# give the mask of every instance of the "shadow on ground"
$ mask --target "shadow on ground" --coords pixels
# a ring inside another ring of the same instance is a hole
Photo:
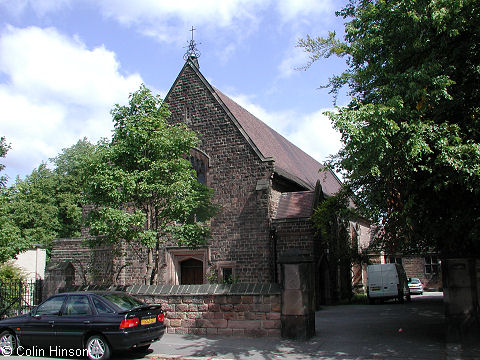
[[[445,322],[442,297],[440,293],[414,297],[411,303],[400,304],[393,302],[375,305],[345,305],[325,307],[316,313],[316,336],[307,341],[296,341],[277,338],[253,338],[205,337],[182,335],[167,335],[155,348],[155,353],[147,356],[156,359],[172,359],[175,354],[177,359],[187,359],[193,357],[200,357],[205,359],[268,360],[325,359],[445,359],[449,358],[480,359],[480,353],[466,352],[464,348],[449,350],[445,340]],[[163,357],[156,357],[160,354],[168,355]]]

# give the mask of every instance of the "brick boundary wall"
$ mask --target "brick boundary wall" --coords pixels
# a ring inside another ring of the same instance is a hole
[[[143,285],[103,287],[99,286],[77,286],[63,290],[74,291],[99,290],[117,290],[126,292],[149,303],[157,303],[162,304],[166,317],[167,333],[176,334],[208,335],[268,337],[279,337],[281,333],[281,288],[279,284],[264,284],[230,284],[180,285]]]

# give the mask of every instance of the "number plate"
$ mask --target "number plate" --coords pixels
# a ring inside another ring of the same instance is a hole
[[[156,317],[151,317],[153,318],[149,318],[143,319],[141,321],[141,325],[147,325],[152,324],[156,322]]]

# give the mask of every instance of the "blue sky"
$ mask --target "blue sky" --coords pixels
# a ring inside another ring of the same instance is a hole
[[[335,17],[335,11],[341,8],[344,1],[325,0],[89,0],[0,0],[0,136],[5,136],[11,148],[3,162],[6,166],[5,172],[12,182],[18,174],[22,178],[40,164],[85,137],[94,142],[103,137],[110,137],[113,126],[109,112],[115,103],[127,103],[128,95],[143,83],[164,97],[184,64],[183,56],[191,36],[190,27],[195,26],[194,36],[200,53],[200,71],[211,83],[319,161],[323,161],[340,148],[340,136],[331,128],[330,121],[321,113],[333,107],[333,99],[326,89],[317,89],[334,74],[340,73],[345,67],[343,59],[332,58],[320,61],[306,72],[294,70],[308,61],[306,55],[295,46],[298,39],[307,35],[325,36],[330,29],[342,35],[343,19]],[[346,98],[340,98],[338,105],[344,105]]]

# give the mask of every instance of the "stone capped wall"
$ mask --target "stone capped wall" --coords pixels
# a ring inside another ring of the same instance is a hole
[[[143,285],[107,287],[111,290],[118,290],[125,291],[149,303],[160,303],[166,314],[167,333],[182,334],[237,336],[281,336],[281,289],[279,284],[264,284],[237,284],[227,285],[221,284],[199,285]],[[93,286],[80,286],[67,289],[71,290],[107,289],[103,287]]]

